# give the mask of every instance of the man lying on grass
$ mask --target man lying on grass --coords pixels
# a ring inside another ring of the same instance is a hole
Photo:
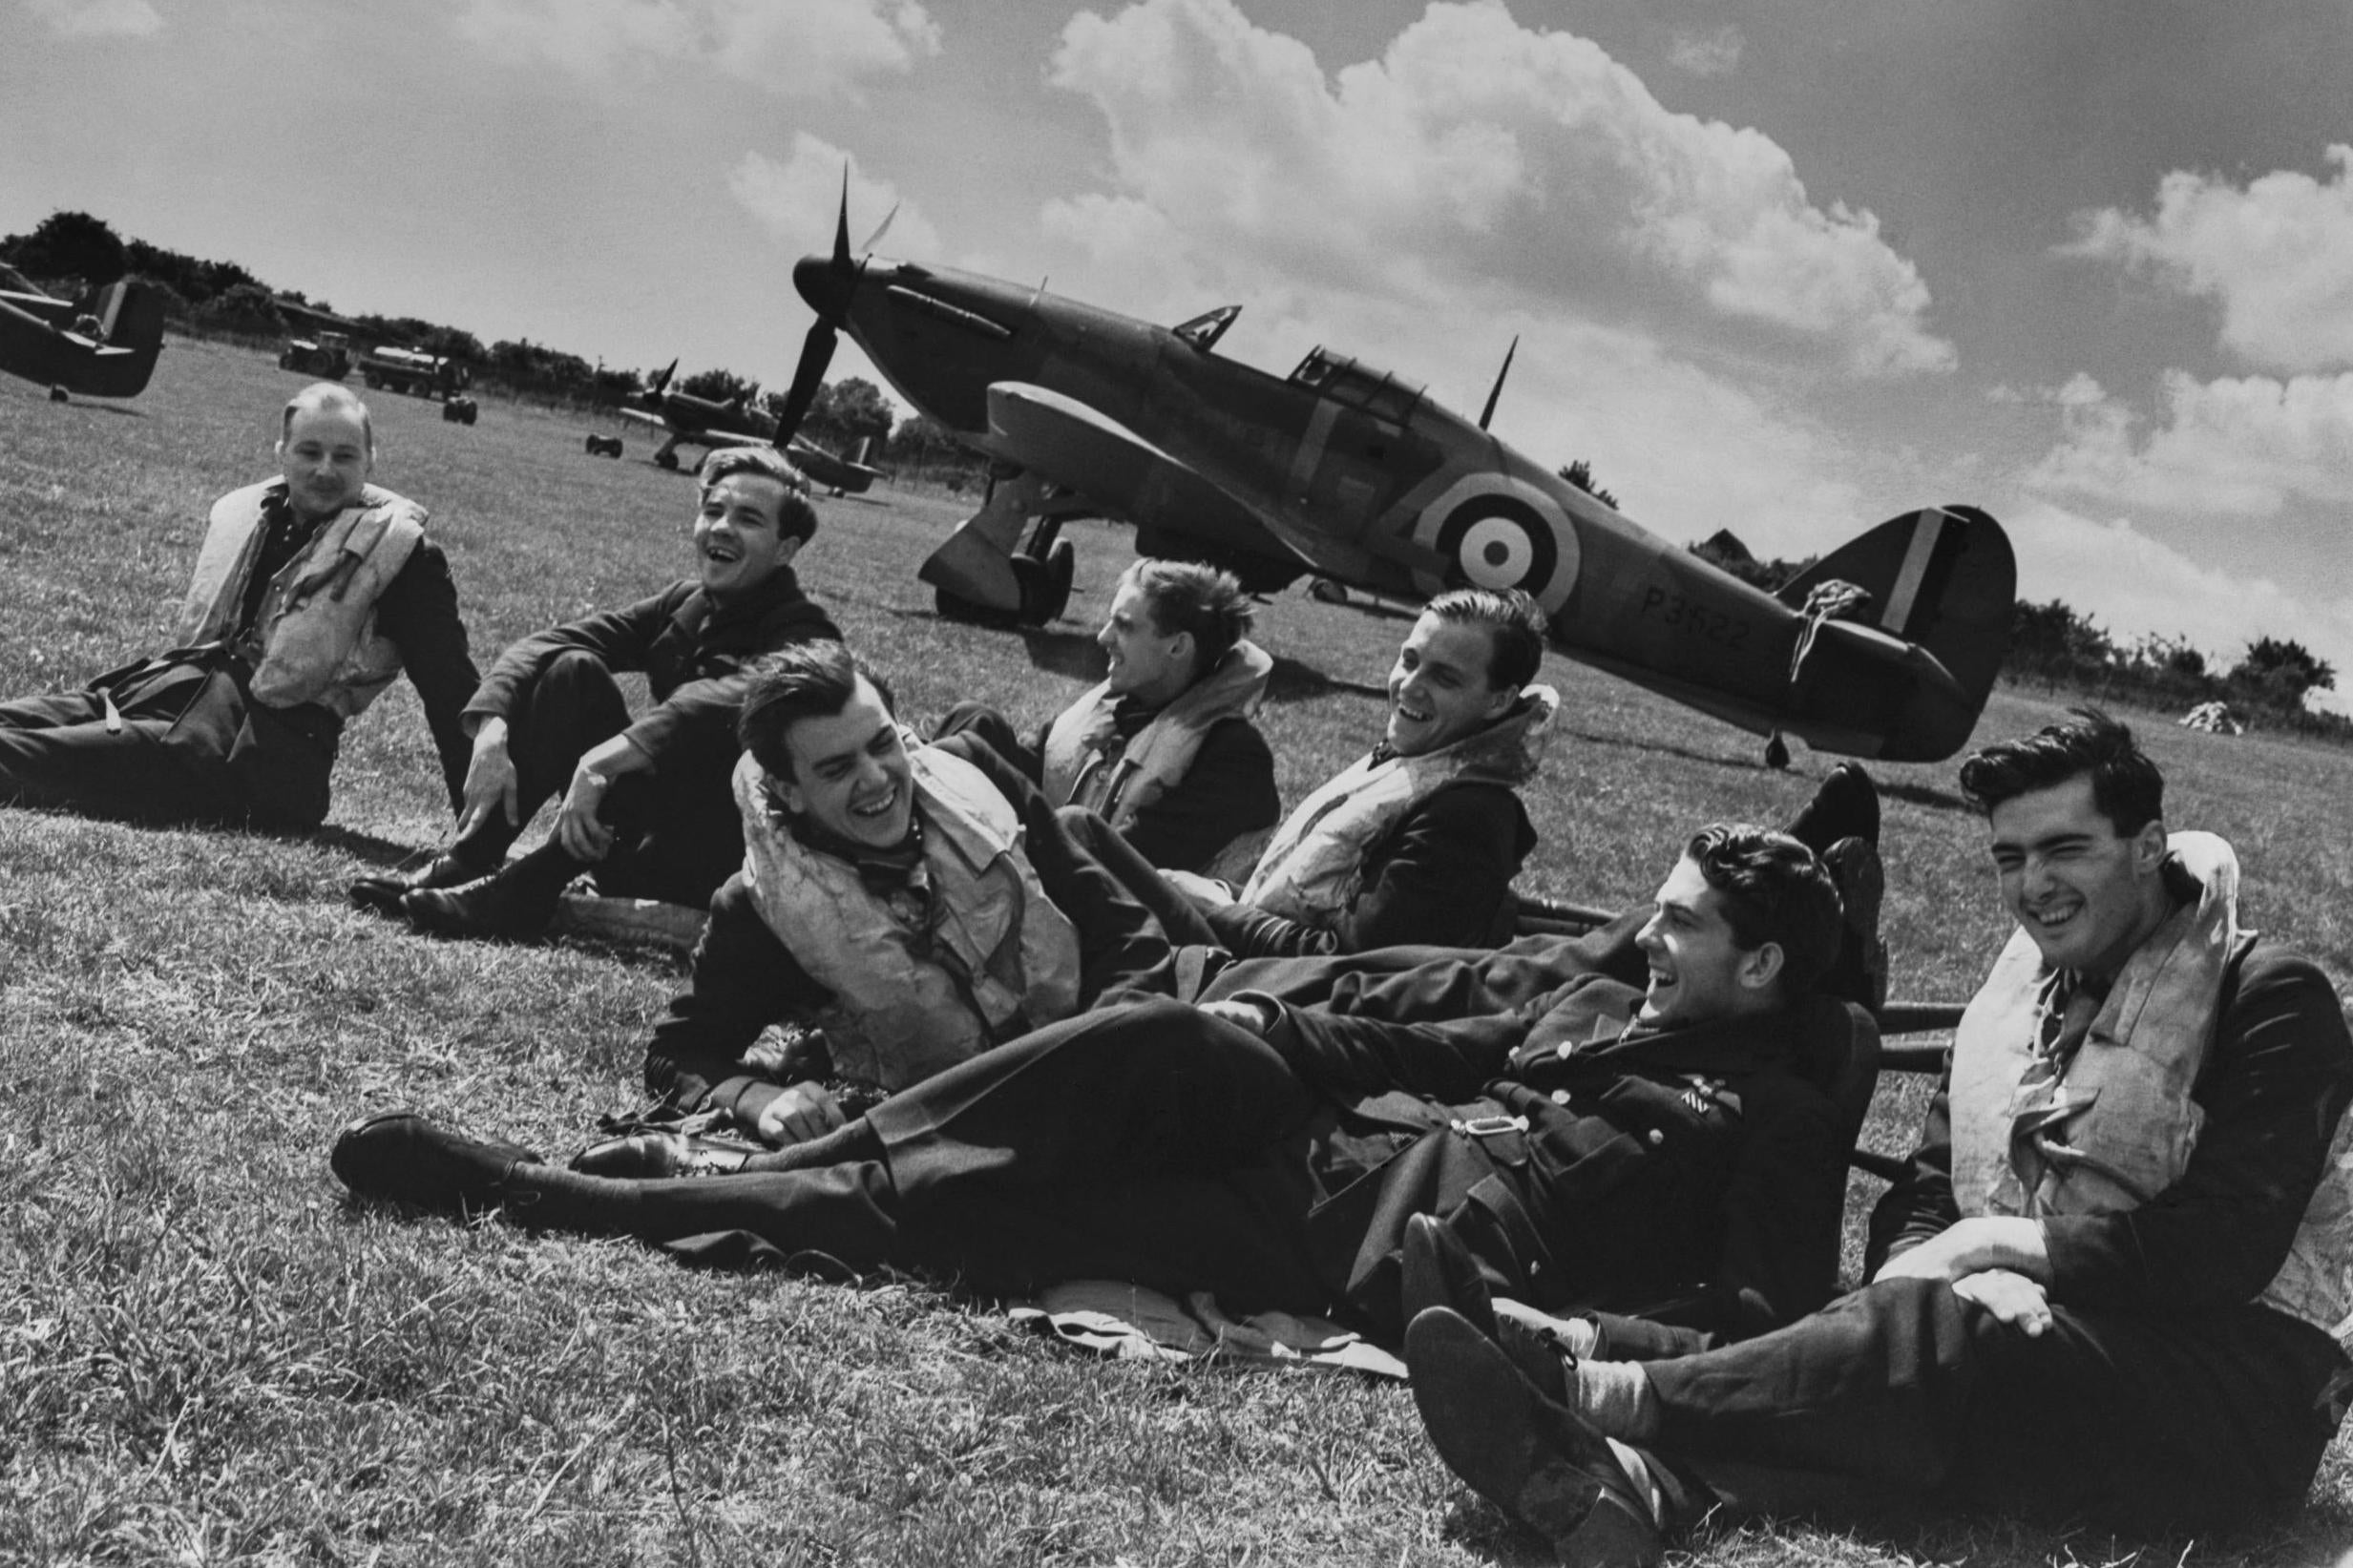
[[[416,503],[368,483],[375,455],[368,409],[345,387],[322,381],[299,391],[281,414],[281,477],[235,491],[215,502],[170,651],[99,676],[84,691],[0,703],[0,805],[46,806],[148,823],[200,823],[306,830],[324,822],[342,729],[405,671],[419,693],[453,803],[459,798],[467,753],[459,711],[477,681],[448,566]]]
[[[746,1231],[786,1255],[820,1252],[851,1267],[927,1265],[1008,1292],[1075,1277],[1124,1278],[1173,1293],[1211,1289],[1227,1309],[1339,1312],[1394,1344],[1399,1334],[1397,1252],[1409,1218],[1435,1214],[1478,1255],[1500,1286],[1559,1307],[1642,1308],[1698,1290],[1694,1330],[1735,1336],[1783,1322],[1827,1299],[1834,1286],[1851,1125],[1817,1082],[1817,1053],[1838,1051],[1858,1019],[1814,988],[1839,942],[1840,899],[1816,856],[1786,834],[1725,824],[1696,834],[1663,883],[1638,939],[1648,974],[1642,986],[1586,972],[1510,1013],[1419,1024],[1301,1009],[1250,993],[1199,1009],[1164,999],[1078,1015],[949,1067],[818,1139],[743,1161],[734,1174],[629,1181],[550,1167],[516,1146],[470,1139],[404,1111],[356,1120],[337,1139],[331,1164],[353,1192],[447,1209],[500,1203],[518,1223],[672,1241],[717,1232]],[[716,920],[698,983],[725,955]]]
[[[1279,827],[1240,889],[1184,872],[1158,873],[1104,825],[1072,811],[1074,831],[1151,907],[1175,943],[1218,947],[1239,957],[1349,952],[1403,944],[1490,948],[1506,935],[1513,909],[1509,884],[1538,838],[1518,794],[1537,774],[1559,698],[1549,687],[1529,684],[1541,665],[1545,623],[1534,599],[1518,592],[1462,588],[1434,598],[1410,629],[1388,679],[1389,710],[1384,736],[1372,752],[1310,794]]]
[[[1965,1014],[1912,1167],[1874,1213],[1868,1286],[1777,1332],[1696,1354],[1641,1361],[1592,1329],[1497,1303],[1443,1237],[1420,1238],[1407,1357],[1428,1432],[1455,1473],[1580,1564],[1649,1563],[1674,1527],[1721,1503],[1768,1511],[1897,1495],[2091,1515],[2132,1528],[2208,1529],[2300,1502],[2342,1416],[2353,1369],[2342,1346],[2353,1313],[2353,1044],[2339,1000],[2321,972],[2238,926],[2237,859],[2218,837],[2165,831],[2160,774],[2121,723],[2086,709],[2074,721],[1980,751],[1961,768],[1962,791],[1985,813],[2001,896],[2018,926]]]
[[[631,606],[558,625],[515,643],[500,657],[464,709],[473,746],[454,843],[411,876],[366,879],[352,887],[353,900],[442,934],[526,939],[545,930],[567,883],[593,868],[599,893],[703,908],[743,859],[743,839],[728,783],[739,753],[735,730],[752,659],[789,643],[841,638],[827,615],[802,594],[790,562],[815,532],[817,520],[799,473],[769,447],[736,447],[714,451],[704,462],[693,542],[697,573]],[[504,857],[544,800],[562,794],[548,840],[510,866]],[[633,721],[615,675],[643,671],[654,705]]]

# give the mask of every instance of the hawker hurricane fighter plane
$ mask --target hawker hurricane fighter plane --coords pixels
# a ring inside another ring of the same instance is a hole
[[[844,458],[794,433],[779,434],[774,421],[755,409],[756,388],[734,400],[720,402],[667,389],[678,366],[674,359],[644,392],[633,395],[620,410],[626,418],[662,429],[668,437],[653,455],[653,462],[666,470],[680,467],[676,449],[683,444],[706,449],[768,443],[774,434],[778,449],[814,483],[838,494],[864,493],[878,475],[878,470],[853,459]],[[620,456],[619,440],[589,436],[587,451]]]
[[[161,294],[148,284],[127,281],[111,283],[79,302],[52,297],[10,269],[0,269],[0,370],[49,387],[51,399],[63,402],[73,394],[101,398],[131,398],[145,390],[162,344],[164,310]]]
[[[1168,329],[1006,281],[851,253],[845,209],[830,256],[808,256],[794,266],[795,286],[817,314],[778,425],[779,441],[790,435],[817,393],[839,332],[847,331],[903,397],[998,465],[990,496],[921,566],[944,612],[1040,625],[1061,612],[1071,585],[1071,546],[1058,532],[1070,516],[1101,515],[1133,522],[1140,554],[1209,560],[1264,593],[1310,573],[1388,596],[1419,599],[1457,584],[1524,589],[1544,605],[1556,644],[1570,656],[1764,737],[1771,764],[1786,765],[1788,735],[1824,751],[1892,761],[1942,761],[1965,743],[2006,652],[2016,574],[2010,544],[1995,519],[1971,506],[1926,507],[1868,531],[1771,595],[1645,533],[1607,505],[1426,397],[1421,387],[1319,347],[1281,379],[1214,352],[1240,307],[1229,304]]]

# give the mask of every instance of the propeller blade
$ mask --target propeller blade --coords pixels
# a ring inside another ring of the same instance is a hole
[[[1481,430],[1486,430],[1499,400],[1516,350],[1518,339],[1516,334],[1508,348],[1495,383],[1486,400],[1478,423]]]
[[[832,257],[833,269],[839,274],[849,275],[853,269],[847,224],[847,200],[849,170],[846,163]]]
[[[653,378],[650,388],[652,394],[659,397],[668,386],[680,363],[679,359],[675,358],[670,365]]]
[[[803,353],[776,425],[773,443],[780,450],[788,448],[817,396],[837,343],[837,332],[831,324],[821,316],[812,325],[805,341]]]
[[[871,254],[880,242],[894,220],[900,204],[895,202],[880,224],[868,238],[860,249],[860,254]]]

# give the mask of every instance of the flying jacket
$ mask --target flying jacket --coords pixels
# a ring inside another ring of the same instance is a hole
[[[909,752],[922,833],[925,917],[916,922],[865,884],[855,866],[804,846],[768,798],[765,770],[747,754],[739,762],[733,780],[746,835],[745,881],[759,915],[802,968],[833,995],[813,1020],[823,1028],[836,1072],[896,1091],[1032,1028],[1058,1021],[1078,1010],[1082,955],[1077,929],[1049,897],[1022,849],[1023,827],[1016,810],[978,769],[932,746]]]
[[[414,502],[369,484],[359,504],[330,518],[267,586],[247,641],[253,700],[275,709],[317,702],[347,721],[363,711],[402,670],[402,651],[375,627],[375,603],[423,539],[426,512]],[[263,533],[264,504],[285,489],[283,478],[235,491],[215,503],[179,620],[177,641],[185,648],[219,641],[233,634]]]

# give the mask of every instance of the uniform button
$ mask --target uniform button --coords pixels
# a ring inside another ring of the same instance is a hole
[[[1557,1089],[1550,1094],[1551,1101],[1557,1105],[1565,1106],[1570,1102],[1570,1093],[1565,1089]]]
[[[1648,1139],[1653,1146],[1663,1143],[1665,1137],[1662,1129],[1653,1128],[1649,1131]]]

